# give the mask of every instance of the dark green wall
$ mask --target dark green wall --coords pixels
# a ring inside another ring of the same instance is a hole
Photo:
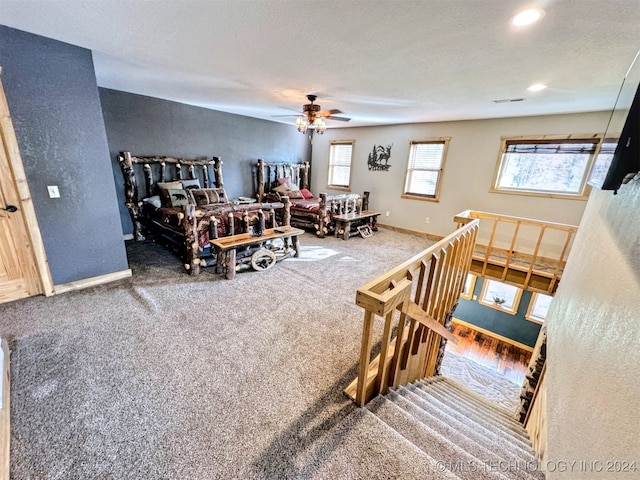
[[[529,346],[534,347],[541,327],[540,324],[526,320],[525,316],[530,302],[532,293],[526,290],[522,294],[516,315],[512,315],[481,304],[476,300],[468,300],[460,299],[454,315],[456,318]],[[473,295],[479,300],[484,278],[477,278]]]
[[[122,226],[125,233],[132,233],[132,227],[129,215],[124,203],[124,188],[122,175],[116,158],[119,151],[129,151],[136,156],[165,155],[186,158],[200,158],[216,156],[222,158],[225,188],[230,198],[241,196],[253,196],[255,192],[255,165],[259,158],[269,161],[298,162],[310,160],[310,145],[307,136],[299,133],[293,124],[289,125],[206,109],[160,99],[113,90],[100,88],[100,95],[112,162]]]

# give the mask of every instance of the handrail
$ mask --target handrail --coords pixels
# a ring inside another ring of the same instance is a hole
[[[406,384],[436,374],[444,345],[443,337],[456,341],[455,337],[447,335],[446,330],[463,287],[470,264],[479,224],[479,220],[471,220],[451,234],[393,269],[357,289],[356,304],[365,310],[358,377],[344,391],[361,407],[377,394],[386,392],[388,388]],[[380,355],[371,361],[375,316],[384,317],[385,322],[382,334]],[[398,334],[392,338],[394,330]]]
[[[551,295],[555,294],[578,226],[559,223],[471,210],[467,210],[455,216],[454,220],[459,227],[475,220],[480,220],[478,240],[472,261],[471,270],[474,274],[491,278],[523,288]]]

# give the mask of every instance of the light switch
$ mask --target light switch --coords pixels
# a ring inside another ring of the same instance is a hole
[[[60,194],[59,191],[58,186],[47,186],[48,191],[50,199],[51,198],[60,198]]]

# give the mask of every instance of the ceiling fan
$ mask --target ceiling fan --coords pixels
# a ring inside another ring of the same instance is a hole
[[[310,103],[303,105],[301,114],[296,119],[296,126],[301,133],[306,133],[307,129],[311,129],[316,131],[316,133],[321,134],[326,130],[326,125],[325,120],[331,120],[349,122],[350,118],[335,116],[337,114],[344,113],[339,109],[321,110],[321,106],[314,103],[318,96],[309,93],[306,97]]]

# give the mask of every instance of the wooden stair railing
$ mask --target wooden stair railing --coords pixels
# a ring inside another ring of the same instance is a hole
[[[478,239],[469,271],[479,276],[491,278],[526,289],[550,295],[555,294],[578,226],[477,211],[467,210],[455,216],[454,220],[459,227],[475,220],[480,220]]]
[[[477,234],[479,221],[471,220],[451,234],[397,267],[359,288],[356,297],[356,304],[364,309],[364,323],[358,377],[345,389],[345,393],[359,405],[364,406],[369,400],[393,387],[404,385],[437,374],[446,338],[457,344],[457,339],[447,328],[461,292],[469,269]],[[376,315],[385,319],[381,335],[380,354],[371,361],[374,333],[379,332],[375,324]]]

